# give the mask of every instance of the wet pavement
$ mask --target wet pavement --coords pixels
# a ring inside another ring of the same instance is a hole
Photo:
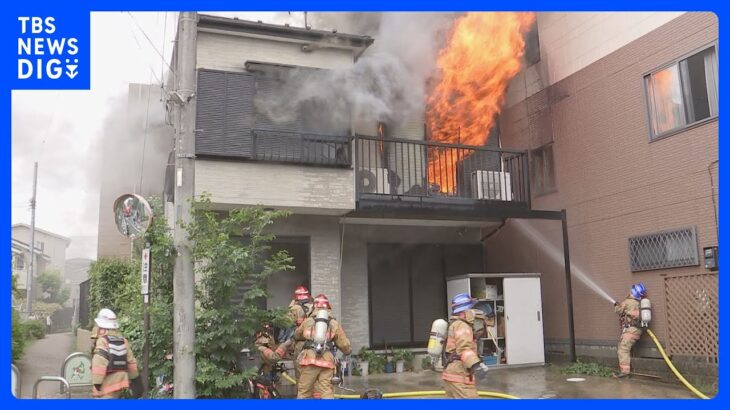
[[[634,377],[630,379],[617,380],[610,378],[579,375],[566,375],[561,373],[553,366],[541,367],[490,369],[486,379],[478,384],[478,390],[510,394],[522,398],[666,398],[694,398],[694,396],[682,386]],[[353,376],[345,378],[345,387],[355,390],[358,394],[369,388],[379,388],[383,393],[393,392],[443,390],[440,373],[428,370],[417,372],[409,372],[397,374],[380,374],[363,377]],[[565,380],[572,377],[585,378],[583,382],[569,382]],[[339,389],[335,393],[346,394],[355,394],[350,391]]]
[[[35,340],[30,344],[17,364],[21,377],[21,398],[32,398],[33,385],[41,376],[59,376],[63,362],[74,349],[74,335],[70,333],[63,333],[48,334],[42,339]],[[60,384],[55,382],[44,382],[38,385],[38,398],[60,397]]]

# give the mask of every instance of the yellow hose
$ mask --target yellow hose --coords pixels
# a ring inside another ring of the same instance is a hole
[[[437,391],[420,391],[406,392],[384,393],[382,398],[399,398],[412,397],[435,396],[444,396],[446,393],[442,390]],[[508,399],[519,399],[518,397],[506,394],[496,392],[478,391],[479,396],[484,397],[492,397]],[[359,399],[361,395],[352,394],[348,395],[340,394],[335,394],[335,398],[344,399]]]
[[[296,380],[295,380],[292,378],[286,373],[282,372],[281,374],[283,378],[284,378],[292,384],[295,385],[297,384]]]
[[[703,399],[709,399],[709,397],[705,395],[688,382],[679,372],[672,363],[669,359],[664,350],[662,346],[656,337],[650,329],[647,329],[647,332],[652,339],[656,345],[662,356],[669,367],[681,382],[691,391],[697,396]]]

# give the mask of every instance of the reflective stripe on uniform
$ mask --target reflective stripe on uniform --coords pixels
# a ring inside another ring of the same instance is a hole
[[[307,366],[312,365],[317,367],[326,368],[335,368],[335,364],[327,360],[321,358],[311,357],[303,357],[299,362],[299,366]]]
[[[450,382],[467,384],[471,385],[475,384],[473,377],[458,374],[443,372],[442,375],[442,380]]]
[[[476,356],[476,354],[474,351],[470,350],[466,350],[462,352],[460,356],[460,360],[463,362],[465,362],[472,356]]]
[[[138,370],[137,365],[137,363],[131,363],[129,364],[128,365],[128,372],[136,372]]]
[[[285,351],[285,350],[283,346],[279,346],[276,350],[275,353],[280,357],[284,355]]]
[[[107,368],[105,367],[92,366],[92,374],[97,375],[106,375],[107,371]]]

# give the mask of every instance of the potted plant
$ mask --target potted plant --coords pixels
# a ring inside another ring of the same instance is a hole
[[[358,359],[360,370],[361,376],[367,376],[369,373],[369,363],[375,355],[375,353],[371,351],[367,348],[363,346],[356,355]]]
[[[410,369],[410,365],[413,359],[413,354],[410,350],[402,349],[398,349],[394,351],[394,359],[396,362],[396,373],[400,373],[404,372],[406,363],[408,363]]]

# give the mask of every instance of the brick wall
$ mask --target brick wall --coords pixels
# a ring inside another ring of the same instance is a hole
[[[506,109],[501,118],[502,142],[505,147],[533,148],[544,140],[530,137],[530,105],[547,94],[554,157],[557,192],[533,198],[533,209],[567,209],[571,261],[583,270],[613,297],[619,299],[625,296],[631,284],[641,281],[648,287],[654,310],[653,330],[661,340],[667,340],[662,275],[704,272],[702,266],[631,273],[629,264],[628,237],[687,226],[697,226],[698,248],[718,244],[708,169],[709,164],[718,158],[718,122],[714,120],[661,140],[649,143],[649,131],[642,77],[652,70],[716,41],[718,37],[717,17],[710,13],[686,13],[536,94]],[[535,245],[524,239],[511,220],[502,231],[487,242],[487,262],[490,270],[534,271],[543,272],[543,300],[545,316],[545,336],[549,341],[567,338],[567,316],[563,267],[555,264],[545,255],[546,247]],[[573,285],[576,339],[614,341],[620,330],[610,304],[597,296],[574,276]],[[540,231],[562,255],[561,227],[559,222],[533,221],[532,225]]]

